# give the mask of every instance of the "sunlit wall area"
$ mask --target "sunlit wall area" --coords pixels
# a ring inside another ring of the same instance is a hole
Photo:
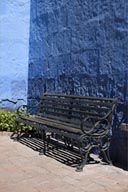
[[[16,0],[18,1],[10,0],[3,0],[1,1],[0,2],[0,105],[8,107],[12,107],[12,103],[8,102],[2,101],[8,99],[14,101],[18,100],[20,102],[26,102],[27,98],[27,89],[28,71],[29,39],[29,34],[30,12],[30,0]]]

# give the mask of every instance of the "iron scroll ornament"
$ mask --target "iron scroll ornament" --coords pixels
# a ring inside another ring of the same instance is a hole
[[[23,105],[19,106],[17,110],[17,114],[20,116],[25,116],[29,114],[28,110],[28,106],[26,105]]]
[[[102,119],[97,121],[97,119],[92,117],[88,117],[84,119],[81,123],[81,129],[83,133],[89,135],[93,135],[97,136],[99,135],[101,136],[109,132],[109,130],[110,126],[111,126],[109,121],[107,120],[109,119]]]

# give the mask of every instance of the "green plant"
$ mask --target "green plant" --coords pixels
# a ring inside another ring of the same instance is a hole
[[[9,111],[1,109],[0,110],[0,131],[7,131],[14,132],[17,128],[17,126],[15,122],[15,119],[18,115],[16,110],[14,111]],[[25,126],[21,124],[19,125],[22,126],[22,130],[25,131],[33,129],[29,126]]]

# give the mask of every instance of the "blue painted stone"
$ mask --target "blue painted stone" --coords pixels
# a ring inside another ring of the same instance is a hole
[[[15,108],[11,102],[4,102],[6,101],[3,101],[8,99],[12,101],[17,101],[17,105],[18,105],[20,104],[19,100],[24,102],[21,103],[27,103],[27,99],[28,77],[28,67],[29,45],[29,30],[30,22],[29,24],[30,18],[30,1],[28,0],[26,4],[26,0],[13,1],[3,0],[5,1],[0,1],[0,100],[2,103],[2,107],[0,104],[0,107]]]
[[[50,92],[58,92],[71,93],[83,95],[93,95],[111,97],[119,96],[121,102],[127,102],[128,98],[128,94],[126,90],[128,80],[127,73],[127,46],[128,40],[127,36],[128,32],[126,17],[126,4],[124,1],[120,2],[114,1],[110,2],[101,0],[97,1],[84,0],[48,1],[39,0],[38,2],[32,1],[32,7],[30,35],[30,60],[34,58],[33,64],[30,61],[29,73],[29,79],[38,78],[42,79],[44,88],[43,90]],[[31,84],[29,84],[29,89],[31,89],[35,98],[37,94],[37,88]],[[44,93],[40,91],[40,95],[39,98]]]

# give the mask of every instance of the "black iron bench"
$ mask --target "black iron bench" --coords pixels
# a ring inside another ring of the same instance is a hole
[[[87,162],[89,156],[93,149],[97,149],[100,151],[100,155],[104,158],[107,163],[111,163],[109,155],[110,135],[110,130],[112,123],[112,118],[114,109],[116,104],[118,100],[117,98],[107,98],[84,96],[69,95],[57,94],[44,94],[38,106],[38,111],[36,114],[28,116],[23,108],[27,106],[22,106],[18,108],[19,117],[15,119],[17,123],[22,123],[31,126],[43,135],[44,146],[41,152],[45,153],[48,147],[48,138],[49,136],[58,138],[58,140],[61,138],[65,145],[74,147],[74,145],[78,147],[81,157],[81,164],[77,167],[77,171],[82,171],[83,167]]]

